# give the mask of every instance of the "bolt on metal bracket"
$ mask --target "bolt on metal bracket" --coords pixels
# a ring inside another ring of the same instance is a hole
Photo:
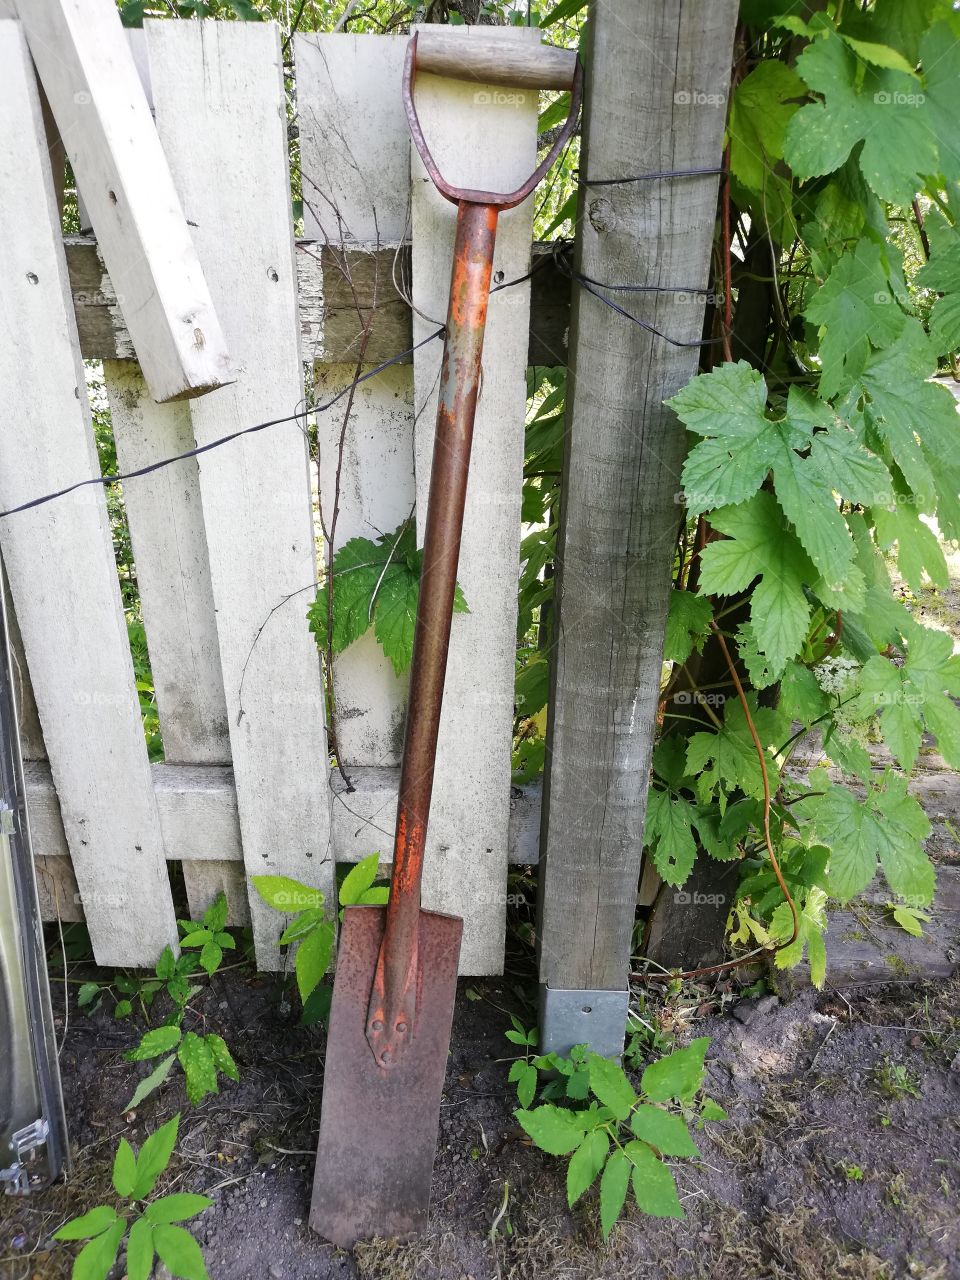
[[[18,1130],[12,1136],[10,1144],[16,1155],[14,1163],[6,1169],[0,1169],[0,1184],[4,1184],[7,1195],[23,1196],[42,1185],[43,1181],[40,1177],[31,1178],[29,1166],[32,1162],[32,1158],[39,1148],[45,1146],[49,1135],[49,1125],[45,1119],[41,1118]]]
[[[548,984],[541,984],[539,1003],[540,1052],[567,1055],[575,1045],[584,1044],[601,1056],[619,1059],[623,1052],[630,990],[571,990],[550,988]]]

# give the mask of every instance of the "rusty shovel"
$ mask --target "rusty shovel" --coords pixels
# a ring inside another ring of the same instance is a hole
[[[310,1217],[311,1227],[334,1244],[347,1248],[363,1238],[413,1236],[426,1225],[456,986],[462,919],[421,909],[422,870],[434,772],[498,214],[524,201],[552,165],[576,125],[582,88],[582,69],[574,53],[528,42],[491,40],[477,32],[477,39],[422,32],[409,40],[402,93],[413,140],[439,193],[457,207],[456,234],[399,793],[390,896],[386,907],[366,906],[345,908],[330,1018],[318,1153]],[[509,194],[457,189],[442,179],[424,138],[413,101],[417,69],[488,83],[571,89],[570,116],[545,159],[522,187]]]

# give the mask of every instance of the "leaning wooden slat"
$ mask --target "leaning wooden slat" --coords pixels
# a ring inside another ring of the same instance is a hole
[[[393,296],[394,255],[378,251],[404,240],[410,194],[409,135],[400,99],[405,36],[329,34],[298,36],[295,42],[305,232],[324,247],[318,255],[325,285],[339,276],[349,300],[344,317],[354,344],[352,363],[332,363],[328,342],[305,349],[315,362],[317,397],[322,402],[349,384],[357,374],[362,342],[366,369],[371,336],[363,337],[374,316],[364,304]],[[396,528],[412,511],[416,494],[413,470],[413,377],[410,365],[390,369],[359,387],[345,423],[346,399],[318,419],[320,503],[327,531],[338,508],[333,540],[335,549],[357,536],[373,539]],[[397,764],[401,750],[408,680],[399,678],[370,633],[334,661],[336,751],[346,767]],[[401,318],[409,331],[409,308],[403,303]],[[397,339],[396,352],[411,343]],[[374,278],[359,269],[371,264]]]
[[[183,763],[230,763],[229,733],[218,647],[216,623],[196,459],[186,459],[173,469],[145,477],[127,492],[126,502],[166,760]],[[189,414],[184,403],[154,404],[138,365],[127,361],[104,361],[104,375],[120,469],[125,472],[190,449],[195,443]],[[249,916],[242,864],[184,858],[181,867],[191,918],[197,920],[222,890],[227,894],[229,925],[247,924]],[[152,114],[153,102],[148,53],[142,28],[126,32],[136,68]]]
[[[199,395],[233,380],[230,358],[123,29],[114,0],[30,0],[18,6],[33,57],[117,292],[122,309],[154,399],[159,401]]]
[[[63,501],[0,520],[0,539],[68,841],[97,961],[107,965],[150,965],[177,935],[157,810],[147,758],[103,492],[92,488]],[[7,509],[35,496],[99,474],[35,77],[21,29],[14,21],[0,22],[0,244],[0,271],[6,284],[0,315],[0,394],[11,411],[0,435],[0,507]]]
[[[173,466],[142,477],[125,486],[124,494],[166,761],[182,764],[228,764],[231,758],[226,706],[218,647],[217,628],[196,459],[186,459]],[[119,470],[130,471],[193,448],[194,440],[189,410],[185,403],[155,404],[137,364],[129,361],[105,361],[103,367]],[[182,871],[192,918],[197,920],[222,887],[227,891],[231,923],[241,923],[248,917],[242,869],[228,862],[201,865],[185,859]]]
[[[482,393],[478,404],[464,530],[458,573],[471,613],[454,617],[425,868],[424,905],[465,917],[461,970],[470,974],[501,973],[503,961],[519,545],[525,399],[526,338],[529,324],[529,288],[524,284],[491,297],[483,358]],[[490,190],[513,191],[535,169],[537,94],[533,90],[506,92],[423,74],[416,84],[418,112],[441,172],[452,183]],[[413,167],[413,300],[423,316],[446,318],[456,209],[438,195],[415,153]],[[441,343],[430,343],[415,354],[418,529],[423,536],[436,410]],[[530,266],[533,207],[531,201],[499,218],[494,280],[520,278]],[[502,41],[539,39],[537,31],[497,31]],[[432,323],[415,314],[414,338],[427,336]],[[488,28],[451,28],[459,40],[463,32]]]
[[[305,435],[294,422],[272,432],[247,436],[200,458],[199,477],[247,874],[287,874],[331,894],[330,800],[320,663],[304,618],[307,589],[317,576]],[[281,51],[275,24],[159,22],[146,26],[157,125],[187,215],[196,226],[196,244],[240,370],[235,385],[189,406],[198,445],[247,425],[293,412],[303,397]],[[273,969],[281,963],[276,943],[284,921],[252,895],[251,912],[259,966]],[[229,182],[210,181],[215,173],[230,174]]]

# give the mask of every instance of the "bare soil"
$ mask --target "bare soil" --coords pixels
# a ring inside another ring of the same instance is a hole
[[[123,1051],[138,1041],[142,1025],[114,1021],[105,1007],[90,1018],[71,1007],[62,1061],[75,1170],[72,1180],[26,1200],[0,1200],[0,1276],[14,1280],[56,1280],[69,1274],[72,1246],[56,1245],[49,1237],[65,1219],[113,1197],[109,1169],[120,1134],[136,1144],[171,1114],[183,1112],[180,1144],[160,1189],[204,1192],[215,1202],[194,1224],[213,1280],[297,1280],[358,1277],[364,1280],[593,1280],[600,1277],[703,1277],[719,1280],[771,1277],[960,1277],[960,980],[926,986],[801,995],[784,1004],[773,994],[742,1000],[734,988],[688,987],[679,995],[648,1003],[646,1016],[680,1044],[694,1035],[711,1035],[708,1091],[729,1111],[729,1119],[698,1135],[702,1162],[677,1162],[685,1223],[627,1215],[605,1245],[599,1236],[595,1192],[570,1212],[565,1205],[565,1163],[532,1149],[513,1117],[514,1099],[506,1078],[513,1047],[504,1038],[509,1010],[531,1023],[522,988],[498,981],[462,983],[445,1088],[429,1234],[411,1244],[375,1241],[346,1254],[325,1244],[306,1227],[323,1077],[324,1032],[300,1027],[278,983],[243,965],[217,976],[194,1004],[199,1022],[223,1035],[235,1053],[242,1079],[191,1109],[176,1078],[126,1118],[120,1111],[145,1069],[124,1061]]]

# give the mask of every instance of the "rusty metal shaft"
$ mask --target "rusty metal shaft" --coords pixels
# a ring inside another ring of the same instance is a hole
[[[390,897],[386,910],[385,930],[368,1012],[367,1039],[380,1066],[393,1066],[414,1031],[417,1012],[417,963],[422,875],[458,565],[498,215],[498,207],[461,201],[458,206],[452,277],[442,367],[398,806]]]

